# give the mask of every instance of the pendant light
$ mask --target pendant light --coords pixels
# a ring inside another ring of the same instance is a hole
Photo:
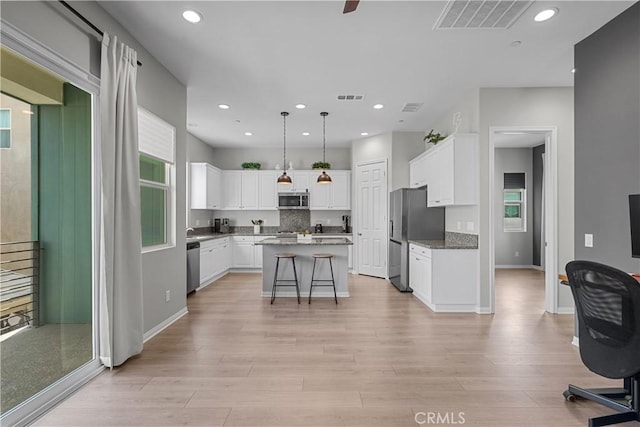
[[[283,117],[283,171],[282,175],[278,177],[277,182],[279,184],[285,185],[288,184],[292,184],[292,180],[290,176],[287,175],[286,170],[286,117],[290,114],[287,112],[281,112],[281,116]]]
[[[327,162],[326,161],[326,155],[325,157],[326,149],[326,116],[330,113],[326,112],[321,112],[320,114],[323,118],[323,163]],[[323,170],[322,174],[317,178],[317,184],[328,184],[332,182],[331,177]]]

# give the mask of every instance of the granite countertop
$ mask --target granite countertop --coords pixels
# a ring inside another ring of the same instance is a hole
[[[345,237],[331,237],[327,238],[323,237],[314,237],[311,239],[283,238],[272,238],[266,239],[260,242],[254,243],[257,245],[353,245],[353,242],[349,239]]]
[[[277,233],[262,233],[258,234],[247,232],[236,232],[232,233],[218,233],[197,235],[187,236],[185,241],[188,243],[205,241],[227,237],[240,236],[277,236]],[[311,234],[315,238],[321,238],[325,234],[328,236],[339,236],[337,235],[351,236],[353,233],[323,233],[319,234]]]
[[[465,242],[441,240],[409,240],[409,242],[429,249],[478,249],[478,245],[470,242]]]

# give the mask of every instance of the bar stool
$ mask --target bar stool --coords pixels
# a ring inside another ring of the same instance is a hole
[[[300,292],[298,283],[297,274],[295,263],[295,259],[296,255],[292,253],[281,253],[275,255],[277,260],[273,283],[272,292],[271,304],[273,304],[276,296],[276,287],[295,287],[297,292],[298,304],[300,304]],[[290,259],[292,263],[294,275],[294,279],[278,279],[278,275],[280,259]],[[278,282],[295,282],[295,284],[279,285]]]
[[[328,287],[332,286],[334,291],[334,295],[335,303],[338,304],[335,282],[332,264],[332,258],[335,256],[332,254],[319,253],[317,254],[312,254],[314,262],[310,287],[309,300],[309,304],[311,304],[311,300],[312,292],[314,286],[314,282],[331,282],[331,284],[315,285],[316,287],[321,286]],[[315,279],[315,275],[316,263],[318,259],[328,259],[331,273],[331,279]]]

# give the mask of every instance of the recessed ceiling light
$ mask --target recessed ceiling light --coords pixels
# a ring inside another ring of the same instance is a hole
[[[302,135],[304,136],[308,136],[311,134],[308,132],[302,132]]]
[[[304,104],[296,104],[295,108],[296,107],[298,109],[305,109],[306,107],[306,105]]]
[[[220,104],[218,106],[220,109],[224,109],[225,110],[230,108],[230,106],[226,104]]]
[[[380,109],[384,108],[384,105],[382,104],[376,104],[372,107],[375,109]]]
[[[510,43],[510,46],[515,47],[517,47],[521,45],[523,43],[519,40],[515,40]]]
[[[245,136],[251,136],[254,134],[251,132],[245,132],[245,134],[244,132]]]
[[[184,19],[191,23],[196,23],[200,22],[202,18],[201,14],[193,10],[185,10],[182,15]]]
[[[575,67],[574,69],[573,67],[571,70],[572,73],[575,73],[576,71]]]
[[[361,132],[361,134],[359,135],[364,136],[368,136],[369,135],[368,132]]]
[[[542,22],[550,19],[558,13],[558,9],[556,8],[551,8],[542,11],[535,15],[534,20],[537,22]]]

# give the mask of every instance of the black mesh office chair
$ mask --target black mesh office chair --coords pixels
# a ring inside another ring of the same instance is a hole
[[[581,359],[588,369],[602,376],[613,379],[623,379],[623,387],[616,389],[584,389],[570,384],[564,394],[567,400],[572,401],[579,397],[595,401],[619,412],[589,419],[589,427],[602,426],[640,420],[640,284],[628,274],[612,267],[590,261],[574,261],[567,264],[566,271],[575,302],[579,323],[579,342]]]

